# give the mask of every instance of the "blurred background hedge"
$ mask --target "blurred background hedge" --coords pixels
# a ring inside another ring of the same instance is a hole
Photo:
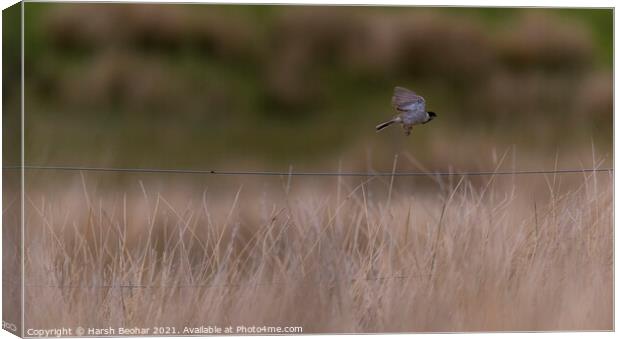
[[[436,169],[487,167],[487,156],[513,146],[526,159],[553,159],[556,155],[578,164],[593,145],[605,154],[612,148],[612,9],[504,9],[462,8],[187,5],[26,3],[26,155],[29,163],[210,168],[220,166],[283,168],[293,163],[298,168],[335,167],[340,160],[348,170],[374,166],[389,170],[393,155],[404,152]],[[414,130],[408,139],[396,127],[377,134],[373,126],[393,115],[389,101],[395,85],[412,88],[427,99],[428,108],[440,115],[433,123]]]

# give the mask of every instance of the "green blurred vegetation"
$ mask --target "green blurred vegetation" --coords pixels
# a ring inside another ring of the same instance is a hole
[[[2,106],[2,121],[4,132],[2,136],[2,155],[4,163],[8,163],[15,164],[19,163],[21,153],[19,148],[21,139],[20,93],[21,83],[20,79],[21,71],[20,63],[21,55],[20,47],[21,29],[21,9],[20,4],[16,4],[2,11],[2,38],[3,42],[2,57],[3,70],[2,75],[2,95],[3,99]]]
[[[311,167],[344,159],[350,167],[364,167],[370,152],[379,163],[389,162],[393,154],[407,150],[432,166],[464,166],[482,152],[510,146],[545,157],[559,149],[567,153],[595,142],[602,151],[612,150],[612,41],[613,13],[611,9],[550,9],[274,6],[26,3],[26,159],[32,163],[184,167],[207,167],[229,163],[281,167],[290,164]],[[390,101],[392,88],[397,85],[413,88],[427,99],[428,109],[439,113],[439,118],[405,138],[397,128],[376,135],[374,125],[392,116]]]

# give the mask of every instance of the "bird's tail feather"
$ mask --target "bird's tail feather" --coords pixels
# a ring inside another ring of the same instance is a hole
[[[379,131],[386,127],[387,127],[396,122],[396,120],[394,119],[380,124],[376,126],[376,130]]]

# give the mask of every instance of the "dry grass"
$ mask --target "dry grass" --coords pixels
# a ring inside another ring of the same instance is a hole
[[[282,190],[245,186],[220,194],[177,189],[153,192],[136,180],[137,193],[126,187],[125,193],[93,193],[88,181],[53,194],[32,191],[27,199],[26,327],[89,326],[97,327],[174,326],[180,331],[184,326],[233,325],[304,326],[304,332],[472,331],[503,330],[612,330],[612,176],[600,173],[558,177],[482,178],[435,182],[430,179],[322,179],[334,185],[327,189],[305,179],[283,179]],[[141,288],[118,288],[110,285],[145,285]],[[426,180],[434,184],[417,185]]]

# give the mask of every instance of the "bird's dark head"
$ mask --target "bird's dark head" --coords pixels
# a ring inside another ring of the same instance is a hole
[[[429,121],[434,119],[434,118],[438,115],[434,112],[429,111],[428,113],[429,117]]]

